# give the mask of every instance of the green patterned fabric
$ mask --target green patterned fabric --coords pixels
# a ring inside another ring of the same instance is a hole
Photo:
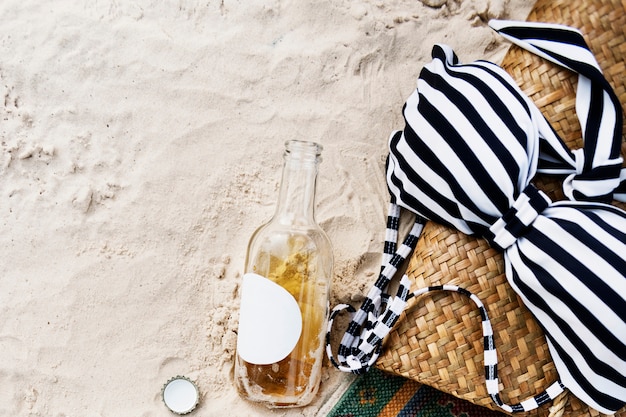
[[[355,380],[328,415],[328,417],[507,417],[502,413],[496,412],[473,404],[436,390],[432,388],[398,376],[391,375],[374,368],[366,374]]]

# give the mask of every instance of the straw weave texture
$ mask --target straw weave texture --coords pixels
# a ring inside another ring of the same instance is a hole
[[[499,361],[498,368],[502,400],[509,403],[516,403],[542,391],[558,378],[542,330],[507,282],[504,272],[503,256],[489,246],[485,240],[469,236],[429,221],[407,266],[407,273],[414,281],[414,289],[441,284],[457,284],[478,295],[487,308],[493,326]],[[432,293],[410,301],[409,306],[385,342],[385,349],[377,363],[378,368],[419,381],[440,390],[489,408],[500,410],[488,396],[485,385],[481,321],[479,314],[471,302],[455,293]],[[566,0],[556,1],[538,0],[527,20],[563,24],[580,29],[623,106],[626,102],[626,0]],[[512,45],[502,63],[525,93],[536,103],[556,131],[572,150],[583,146],[581,130],[575,111],[577,75],[548,62],[516,46]],[[600,412],[590,409],[571,394],[554,401],[566,407],[558,412],[547,405],[524,415],[535,416],[603,416]],[[562,179],[539,177],[532,181],[554,200],[564,199],[561,189]],[[615,415],[626,417],[626,406]],[[626,155],[626,143],[622,142],[622,155]],[[615,204],[626,210],[626,203]]]

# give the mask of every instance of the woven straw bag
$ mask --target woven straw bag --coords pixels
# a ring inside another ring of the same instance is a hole
[[[407,273],[414,281],[414,289],[443,284],[459,285],[477,295],[486,306],[492,323],[499,360],[498,370],[502,399],[507,403],[516,403],[541,392],[558,378],[543,332],[505,279],[503,255],[490,247],[484,239],[473,237],[428,221],[407,267]],[[479,313],[472,304],[457,293],[430,294],[410,300],[405,312],[386,340],[383,353],[375,365],[382,370],[409,378],[482,406],[501,411],[492,401],[486,390],[483,360],[483,337]],[[626,0],[538,0],[527,20],[562,24],[580,29],[623,107],[626,103]],[[509,72],[524,92],[534,101],[563,140],[571,149],[582,148],[582,135],[575,111],[576,75],[515,46],[511,46],[501,65]],[[603,416],[566,392],[550,404],[524,415],[539,416]],[[555,178],[539,177],[532,181],[554,200],[562,200],[561,182]],[[626,407],[614,415],[626,417]],[[626,155],[626,143],[622,143],[622,155]],[[626,210],[626,204],[615,204]]]

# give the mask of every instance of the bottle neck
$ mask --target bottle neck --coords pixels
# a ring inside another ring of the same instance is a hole
[[[285,145],[284,162],[278,203],[273,220],[286,225],[299,225],[303,226],[315,224],[314,213],[315,196],[318,165],[321,160],[320,156],[322,147],[314,142],[288,141]]]

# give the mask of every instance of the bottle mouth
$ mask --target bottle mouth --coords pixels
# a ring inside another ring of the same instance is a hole
[[[301,159],[307,161],[321,162],[321,153],[323,149],[323,146],[315,142],[298,140],[289,140],[285,142],[285,157]]]

